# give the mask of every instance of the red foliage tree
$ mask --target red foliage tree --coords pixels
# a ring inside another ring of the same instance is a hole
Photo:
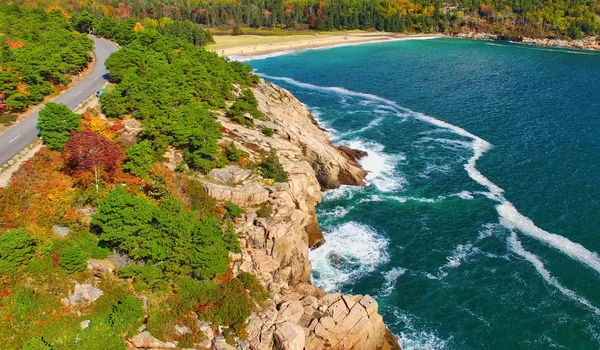
[[[105,137],[90,130],[79,131],[73,132],[63,150],[62,155],[68,171],[74,176],[84,180],[93,175],[97,192],[99,188],[99,181],[101,178],[110,181],[115,172],[119,167],[124,157],[122,150],[115,144]]]

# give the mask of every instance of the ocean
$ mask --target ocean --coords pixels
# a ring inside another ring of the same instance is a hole
[[[302,101],[331,136],[332,142],[367,151],[369,155],[359,162],[369,172],[366,188],[346,186],[324,193],[324,202],[318,206],[318,217],[327,242],[309,254],[313,265],[312,282],[328,291],[371,295],[378,301],[383,319],[405,349],[600,349],[600,128],[600,53],[537,47],[508,43],[439,38],[428,40],[409,40],[312,50],[247,61],[263,78],[288,89]]]

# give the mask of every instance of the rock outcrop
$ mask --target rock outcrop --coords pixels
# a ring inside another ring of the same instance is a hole
[[[342,184],[363,185],[366,173],[356,162],[366,154],[344,146],[335,147],[304,106],[289,92],[273,84],[262,81],[253,90],[258,102],[259,110],[265,114],[268,122],[277,126],[274,136],[266,136],[260,130],[244,127],[223,117],[219,118],[227,136],[225,142],[235,142],[237,147],[249,153],[251,158],[259,158],[270,150],[275,150],[290,179],[287,183],[266,184],[257,174],[249,174],[233,167],[213,171],[204,183],[209,194],[219,200],[229,200],[248,209],[248,214],[236,224],[244,251],[233,265],[234,273],[249,272],[257,276],[273,295],[271,304],[249,317],[247,330],[250,348],[258,350],[277,349],[399,349],[398,341],[389,337],[375,300],[368,296],[343,296],[339,294],[325,295],[324,291],[310,284],[311,263],[308,258],[308,249],[322,244],[324,240],[315,215],[316,206],[321,200],[321,190],[338,187]],[[269,202],[273,214],[268,217],[258,217],[256,204]]]
[[[366,174],[356,161],[365,154],[346,147],[337,148],[331,145],[328,136],[321,130],[305,107],[290,92],[262,80],[253,90],[258,102],[259,109],[276,132],[271,136],[264,135],[260,128],[250,128],[235,123],[223,116],[218,116],[224,131],[223,145],[234,142],[237,148],[248,153],[250,159],[257,162],[272,150],[276,152],[283,167],[288,173],[288,183],[273,183],[265,180],[258,173],[231,166],[214,170],[207,176],[199,177],[208,194],[220,201],[229,201],[246,208],[247,214],[235,222],[242,249],[241,253],[231,255],[233,273],[248,272],[254,274],[273,296],[260,310],[252,314],[247,321],[247,340],[236,339],[236,347],[227,344],[218,331],[205,324],[203,332],[207,335],[202,347],[214,349],[290,350],[351,349],[359,350],[382,349],[400,349],[395,337],[390,337],[381,317],[375,300],[368,296],[357,295],[325,294],[323,290],[312,285],[310,280],[311,264],[308,257],[309,249],[325,242],[316,218],[316,205],[322,200],[321,189],[336,188],[342,184],[363,185]],[[168,348],[171,344],[158,343],[152,336],[141,332],[134,345]],[[270,207],[269,213],[259,210],[266,205]]]

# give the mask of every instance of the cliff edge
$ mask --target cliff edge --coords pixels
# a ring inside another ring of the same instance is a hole
[[[282,165],[289,175],[288,183],[271,183],[251,171],[232,166],[214,170],[205,178],[201,179],[208,194],[220,201],[230,201],[247,209],[248,213],[235,224],[243,248],[240,254],[231,254],[234,274],[244,271],[256,275],[274,296],[265,306],[249,318],[247,329],[248,336],[246,341],[237,340],[238,349],[287,349],[292,350],[311,349],[401,349],[395,337],[387,330],[378,311],[378,303],[371,296],[328,294],[310,283],[311,264],[308,258],[309,248],[322,244],[323,238],[315,215],[316,206],[321,200],[321,190],[335,188],[343,184],[364,185],[365,172],[356,161],[362,154],[345,147],[336,148],[305,107],[289,91],[262,80],[252,90],[258,102],[259,109],[266,117],[266,121],[255,121],[255,128],[249,128],[233,122],[224,116],[217,117],[223,126],[223,144],[235,143],[236,147],[248,153],[250,158],[258,159],[267,152],[275,150]],[[274,134],[267,137],[261,128],[274,129]],[[227,349],[228,344],[220,344],[219,349]],[[272,209],[260,210],[266,206]]]

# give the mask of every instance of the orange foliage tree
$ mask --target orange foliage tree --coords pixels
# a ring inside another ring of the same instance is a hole
[[[74,182],[72,178],[60,171],[64,164],[59,153],[44,148],[29,161],[25,162],[13,176],[8,187],[0,190],[0,229],[8,229],[18,227],[23,227],[31,231],[36,231],[35,228],[49,228],[60,221],[67,212],[73,202],[75,192],[73,188]]]

